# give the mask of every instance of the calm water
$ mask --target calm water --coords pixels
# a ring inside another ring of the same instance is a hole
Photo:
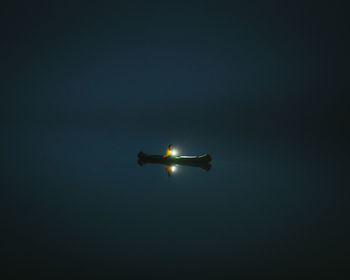
[[[8,267],[19,273],[18,268],[29,273],[53,273],[58,276],[68,273],[81,276],[94,275],[144,275],[151,272],[154,277],[173,271],[173,276],[189,277],[193,274],[220,276],[229,273],[233,276],[284,275],[286,270],[298,272],[315,270],[329,272],[345,266],[346,242],[345,232],[348,228],[345,211],[345,200],[342,196],[341,170],[335,168],[335,162],[315,152],[304,153],[301,147],[239,138],[187,133],[181,134],[168,132],[167,136],[160,130],[151,132],[120,128],[102,129],[65,127],[57,129],[38,127],[19,126],[7,128],[1,140],[3,163],[1,182],[3,194],[2,207],[6,213],[4,247]],[[139,150],[155,154],[163,153],[169,143],[173,143],[182,155],[209,153],[213,158],[211,170],[207,172],[199,168],[179,167],[171,178],[161,165],[138,166],[136,156]]]
[[[28,1],[6,1],[1,10],[0,152],[1,262],[1,273],[11,279],[175,279],[318,279],[322,276],[332,279],[349,279],[350,226],[349,219],[349,91],[350,39],[346,1],[291,1],[287,4],[283,1],[195,1],[124,1],[110,3],[74,1],[68,6],[49,1],[44,5]],[[211,171],[180,166],[170,178],[161,165],[138,166],[137,155],[140,150],[152,154],[163,154],[170,143],[183,155],[209,154],[213,157]]]

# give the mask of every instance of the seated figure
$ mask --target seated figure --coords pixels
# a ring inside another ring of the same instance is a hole
[[[172,153],[173,146],[174,145],[170,144],[167,149],[166,152],[166,154],[162,157],[168,157],[173,154]]]

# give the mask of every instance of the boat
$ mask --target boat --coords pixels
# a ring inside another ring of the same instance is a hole
[[[173,165],[180,165],[198,167],[208,170],[212,167],[209,163],[212,159],[210,155],[206,154],[198,156],[169,156],[165,157],[161,155],[149,155],[141,151],[138,154],[138,163],[141,165],[148,164],[146,163],[160,164],[172,166]]]

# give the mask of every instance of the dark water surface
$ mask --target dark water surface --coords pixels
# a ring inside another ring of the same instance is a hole
[[[348,227],[341,173],[334,165],[335,161],[320,159],[321,155],[294,152],[301,147],[283,146],[244,139],[227,139],[205,135],[196,136],[166,137],[158,131],[95,128],[77,129],[70,127],[55,129],[38,126],[19,126],[8,128],[1,138],[2,154],[4,165],[1,182],[4,192],[2,207],[6,210],[4,251],[7,256],[6,266],[16,273],[26,272],[41,275],[71,275],[84,276],[119,275],[140,277],[150,274],[156,276],[168,275],[185,277],[230,275],[234,276],[285,275],[285,270],[297,273],[334,272],[345,267],[347,245],[345,233]],[[184,154],[210,153],[213,158],[211,170],[207,172],[199,168],[181,167],[169,178],[161,165],[138,166],[136,155],[140,149],[153,154],[163,153],[170,141]]]
[[[71,1],[68,7],[59,1],[7,1],[0,10],[1,27],[0,75],[0,143],[1,271],[5,279],[203,279],[318,279],[325,275],[329,279],[349,279],[350,228],[349,223],[349,122],[349,85],[350,46],[347,1],[155,1],[123,0],[105,4],[100,1]],[[136,153],[162,154],[171,143],[184,155],[211,154],[213,167],[207,172],[199,168],[181,167],[170,178],[161,165],[138,166]]]

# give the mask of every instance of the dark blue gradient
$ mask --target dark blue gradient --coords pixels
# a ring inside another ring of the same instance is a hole
[[[206,279],[310,278],[327,275],[332,279],[346,279],[349,247],[348,196],[349,114],[348,49],[346,2],[310,1],[277,4],[264,1],[192,2],[115,1],[113,5],[93,4],[78,1],[73,4],[29,3],[5,4],[0,13],[2,46],[1,55],[0,137],[1,169],[0,173],[2,220],[2,254],[6,275],[9,279],[33,276],[45,278],[97,278]],[[153,154],[163,153],[170,142],[184,155],[209,153],[213,158],[211,170],[207,172],[198,168],[180,167],[172,177],[168,177],[163,167],[154,165],[138,166],[136,154],[141,150]]]

